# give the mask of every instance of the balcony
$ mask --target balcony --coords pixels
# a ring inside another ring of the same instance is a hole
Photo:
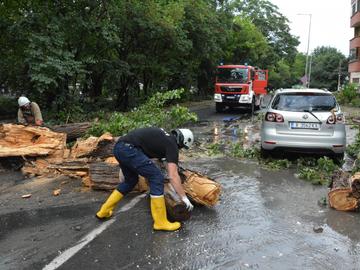
[[[348,68],[348,72],[360,72],[360,59],[356,59],[358,60],[349,63]]]
[[[360,26],[360,13],[359,11],[355,13],[351,18],[351,27],[355,27]]]
[[[351,49],[355,48],[360,47],[360,36],[356,37],[354,37],[354,38],[350,40],[350,49]]]

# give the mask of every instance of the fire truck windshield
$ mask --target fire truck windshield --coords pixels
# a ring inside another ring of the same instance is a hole
[[[220,83],[247,83],[248,79],[248,69],[244,68],[218,68],[217,73],[217,82]]]

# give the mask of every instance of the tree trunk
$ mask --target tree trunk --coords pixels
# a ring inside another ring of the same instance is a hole
[[[96,163],[91,163],[89,169],[90,183],[90,187],[95,190],[111,190],[115,189],[118,184],[120,183],[119,174],[119,165],[117,164],[111,164],[103,162],[94,162]]]
[[[360,193],[360,173],[356,173],[354,176],[350,177],[350,174],[342,171],[338,171],[332,176],[332,181],[330,185],[330,192],[328,193],[329,203],[331,207],[337,210],[346,211],[350,211],[357,210],[359,205]]]
[[[52,158],[63,158],[66,147],[66,134],[54,132],[45,127],[29,126],[10,124],[0,124],[0,157],[29,156],[49,156]]]
[[[58,125],[51,127],[51,130],[55,132],[64,133],[68,134],[67,135],[67,142],[75,141],[76,139],[81,137],[85,135],[87,131],[91,128],[92,124],[91,122],[84,122],[82,123],[74,123],[62,125]]]
[[[85,140],[78,140],[74,146],[72,147],[70,156],[73,158],[81,158],[85,157],[100,158],[105,158],[113,156],[113,149],[116,142],[117,138],[112,137],[109,133],[105,133],[100,137],[90,137]]]

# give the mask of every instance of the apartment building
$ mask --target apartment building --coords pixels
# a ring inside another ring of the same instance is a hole
[[[350,41],[350,46],[349,63],[348,70],[350,74],[350,82],[353,83],[360,83],[360,0],[351,0],[351,20],[350,25],[354,30],[354,36]]]

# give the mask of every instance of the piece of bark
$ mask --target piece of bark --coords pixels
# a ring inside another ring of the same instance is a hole
[[[10,124],[0,124],[0,157],[27,156],[49,156],[53,158],[58,157],[63,157],[66,146],[66,134],[54,132],[45,127],[29,126]]]
[[[75,123],[60,125],[56,125],[50,128],[55,132],[66,133],[67,135],[67,142],[75,141],[76,139],[81,137],[85,135],[87,131],[91,128],[92,124],[91,122],[84,122],[80,123]]]
[[[360,200],[360,172],[357,172],[352,176],[350,180],[351,182],[352,196],[359,200]]]

